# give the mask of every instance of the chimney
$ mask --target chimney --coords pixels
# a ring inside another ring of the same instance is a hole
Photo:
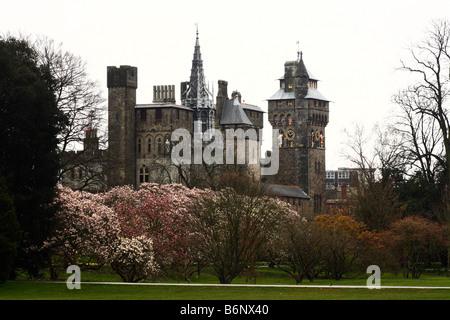
[[[219,126],[223,108],[225,102],[228,98],[228,95],[227,90],[228,82],[223,80],[219,80],[218,83],[218,91],[216,99],[216,117],[215,122],[217,128]]]

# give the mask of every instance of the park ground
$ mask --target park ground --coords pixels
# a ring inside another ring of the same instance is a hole
[[[430,273],[425,273],[418,279],[405,278],[400,274],[390,274],[386,273],[381,275],[381,289],[370,289],[366,288],[368,274],[352,275],[340,280],[318,279],[311,283],[307,280],[296,286],[294,280],[286,274],[276,269],[262,268],[257,270],[256,278],[247,279],[243,276],[235,279],[231,286],[220,285],[217,279],[207,270],[198,275],[191,276],[191,286],[185,281],[174,277],[161,279],[152,282],[133,284],[122,283],[119,277],[104,271],[81,271],[81,289],[75,289],[69,290],[65,281],[70,275],[61,273],[58,281],[49,281],[45,274],[41,280],[32,280],[19,277],[17,281],[9,281],[0,285],[0,300],[450,300],[450,278],[444,274]],[[361,286],[358,288],[350,288],[341,286]]]

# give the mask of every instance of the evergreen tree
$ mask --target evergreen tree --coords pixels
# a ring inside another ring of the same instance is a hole
[[[9,194],[6,184],[3,178],[0,177],[0,261],[2,262],[0,265],[0,283],[9,279],[14,263],[20,239],[20,235],[19,226],[14,208],[13,199]]]
[[[0,175],[4,176],[11,195],[14,199],[14,205],[23,238],[18,253],[17,266],[24,268],[32,275],[36,275],[44,258],[41,253],[30,254],[27,249],[33,246],[39,246],[48,235],[50,228],[49,221],[55,211],[51,205],[55,196],[58,172],[60,163],[57,148],[58,141],[57,136],[64,124],[64,115],[58,110],[54,94],[50,88],[53,82],[50,70],[38,66],[36,54],[25,41],[12,38],[0,39]]]

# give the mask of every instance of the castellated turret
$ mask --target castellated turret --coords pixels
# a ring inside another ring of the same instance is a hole
[[[107,70],[108,104],[108,134],[109,154],[108,183],[110,186],[123,185],[135,185],[136,160],[135,139],[135,112],[136,100],[137,78],[137,68],[130,66],[121,66],[118,68],[110,65]]]

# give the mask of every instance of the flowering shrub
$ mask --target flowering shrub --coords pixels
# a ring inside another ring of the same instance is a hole
[[[143,184],[139,190],[133,190],[129,187],[116,187],[104,195],[104,203],[117,213],[122,235],[128,237],[145,236],[152,240],[155,260],[159,267],[160,274],[171,271],[182,272],[188,279],[188,269],[195,263],[200,263],[200,257],[194,249],[196,236],[190,229],[192,216],[191,209],[195,200],[211,192],[197,189],[190,189],[178,184],[163,185],[153,184]]]
[[[113,270],[126,282],[135,282],[153,277],[154,277],[157,270],[157,267],[154,262],[152,240],[144,236],[140,236],[132,238],[119,237],[116,242],[112,250],[112,253],[110,257],[110,264]]]
[[[83,261],[87,264],[104,265],[107,261],[124,281],[135,281],[163,274],[171,271],[182,272],[188,280],[193,265],[198,269],[202,261],[202,256],[196,248],[197,234],[190,229],[192,216],[190,212],[195,200],[212,191],[203,191],[196,189],[191,189],[175,184],[170,185],[144,184],[138,191],[128,186],[116,187],[105,193],[95,194],[60,187],[58,197],[55,201],[59,203],[60,209],[55,220],[56,227],[53,235],[44,245],[52,249],[54,254],[62,258],[66,264],[79,264]]]
[[[59,190],[59,195],[56,201],[61,207],[55,218],[56,227],[52,237],[45,242],[44,246],[52,249],[55,254],[63,258],[66,264],[78,264],[82,259],[95,264],[102,265],[109,259],[110,249],[113,243],[115,243],[120,231],[117,216],[114,211],[101,203],[101,196],[60,187]]]

